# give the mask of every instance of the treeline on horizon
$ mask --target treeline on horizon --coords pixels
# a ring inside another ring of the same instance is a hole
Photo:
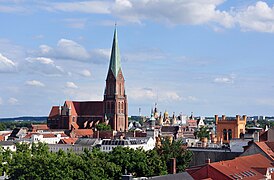
[[[73,152],[65,152],[61,150],[58,153],[50,152],[48,146],[42,143],[32,144],[28,144],[24,143],[20,144],[16,144],[17,148],[17,152],[6,151],[1,148],[0,157],[0,173],[6,172],[9,179],[96,179],[121,179],[123,174],[131,174],[135,177],[149,177],[153,176],[164,175],[168,173],[169,162],[170,158],[176,158],[177,168],[177,172],[183,172],[188,166],[192,158],[192,152],[183,148],[182,147],[182,141],[175,141],[163,140],[161,146],[152,150],[146,151],[139,149],[135,150],[130,148],[116,147],[110,153],[102,152],[97,148],[95,148],[91,151],[85,150],[82,154],[77,154]]]

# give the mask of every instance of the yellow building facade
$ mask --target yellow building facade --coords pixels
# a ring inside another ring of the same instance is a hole
[[[223,114],[222,117],[218,117],[218,115],[215,115],[216,129],[216,133],[218,142],[229,143],[230,140],[234,138],[242,138],[245,133],[245,129],[247,117],[248,116],[244,115],[241,117],[240,115],[236,115],[236,118],[226,118],[225,114],[224,116]]]

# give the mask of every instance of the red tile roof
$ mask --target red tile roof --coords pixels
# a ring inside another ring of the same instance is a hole
[[[34,124],[30,125],[32,126],[32,131],[43,130],[48,130],[49,129],[47,125],[48,124]]]
[[[268,156],[274,161],[274,142],[255,142],[256,145]]]
[[[23,138],[25,139],[29,139],[33,136],[31,135],[37,134],[35,135],[39,135],[39,133],[29,133]]]
[[[43,134],[39,133],[29,133],[23,138],[28,139],[29,139],[33,136],[31,135],[42,135],[44,139],[45,138],[52,138],[56,137],[57,134],[53,133],[47,133]],[[60,136],[64,138],[68,137],[66,134],[62,133],[59,133],[62,135]]]
[[[91,129],[74,129],[76,130],[72,130],[71,135],[71,137],[76,137],[74,138],[79,137],[92,137],[93,135],[93,130]]]
[[[73,122],[71,125],[76,129],[79,129],[79,125],[77,123]]]
[[[57,136],[57,134],[48,133],[46,134],[42,134],[43,136],[43,138],[53,138]],[[68,137],[66,134],[62,133],[60,133],[61,137],[66,138],[64,137]]]
[[[49,118],[54,118],[59,115],[59,106],[53,106],[49,115]]]
[[[203,179],[207,178],[220,179],[246,179],[250,180],[254,179],[255,180],[264,178],[267,168],[272,167],[273,167],[272,162],[261,154],[254,154],[256,155],[245,156],[239,157],[232,160],[223,161],[209,164],[207,164],[203,167],[196,168],[196,171],[194,168],[192,169],[187,170],[191,175],[194,179]],[[274,178],[273,176],[272,174],[272,178]]]
[[[61,139],[59,143],[57,144],[75,144],[75,142],[79,139],[77,138],[64,138],[66,139]]]
[[[73,101],[66,101],[65,104],[67,107],[71,107],[71,114],[77,116],[75,115],[82,116],[92,116],[90,115],[97,116],[102,116],[104,114],[103,111],[103,101],[85,101],[81,102]]]

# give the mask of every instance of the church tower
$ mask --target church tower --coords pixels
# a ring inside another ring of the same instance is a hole
[[[117,33],[116,26],[115,28],[111,54],[109,67],[106,80],[106,84],[104,96],[104,110],[105,114],[110,121],[110,124],[113,130],[120,131],[127,131],[128,125],[128,110],[127,97],[125,91],[125,80],[122,72],[121,65],[120,53],[119,51]]]

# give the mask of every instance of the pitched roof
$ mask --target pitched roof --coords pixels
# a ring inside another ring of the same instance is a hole
[[[171,174],[160,176],[149,177],[153,180],[193,180],[193,178],[186,172],[181,172],[183,173]]]
[[[214,163],[203,165],[205,166],[194,169],[196,168],[190,168],[188,171],[194,179],[212,178],[216,178],[221,175],[223,178],[225,177],[229,179],[257,179],[265,178],[265,173],[268,167],[273,167],[273,166],[272,162],[261,154],[254,154],[254,155],[238,157],[232,160],[222,161]]]
[[[65,101],[65,106],[68,106],[66,107],[71,108],[71,115],[78,116],[102,116],[104,115],[103,108],[103,101],[85,101],[81,102],[75,101]]]
[[[264,157],[264,156],[260,154],[256,154],[254,155],[238,157],[232,160],[225,161],[209,164],[210,166],[219,171],[230,177],[236,176],[241,176],[242,178],[251,179],[255,179],[264,178],[265,174],[261,174],[261,173],[255,170],[255,168],[262,168],[266,169],[270,167],[272,167],[271,161]]]
[[[46,134],[42,133],[44,134],[38,133],[29,133],[23,138],[25,139],[29,139],[33,136],[31,135],[42,135],[44,139],[45,138],[52,138],[56,137],[57,134],[55,133],[44,133]],[[61,135],[61,137],[68,137],[66,134],[62,133],[60,133]]]
[[[31,126],[33,131],[36,130],[48,130],[49,129],[47,125],[48,124],[32,124]]]
[[[274,142],[255,142],[256,145],[270,158],[274,161]]]
[[[99,144],[99,140],[96,138],[79,138],[75,143],[75,144],[88,145],[92,146],[97,144],[98,142]]]
[[[116,78],[118,74],[119,70],[121,70],[121,66],[120,53],[118,45],[118,41],[117,32],[116,26],[115,28],[113,40],[111,55],[109,67],[109,71],[111,70],[113,74],[115,77]]]
[[[73,129],[71,133],[73,137],[91,137],[93,134],[93,130],[91,129],[75,129],[74,131]]]
[[[177,133],[179,130],[179,126],[162,126],[161,131],[162,132],[168,132]]]
[[[49,115],[49,118],[53,118],[59,115],[59,106],[53,106]]]
[[[58,144],[75,144],[75,142],[79,139],[77,138],[63,138],[65,139],[61,139]]]

